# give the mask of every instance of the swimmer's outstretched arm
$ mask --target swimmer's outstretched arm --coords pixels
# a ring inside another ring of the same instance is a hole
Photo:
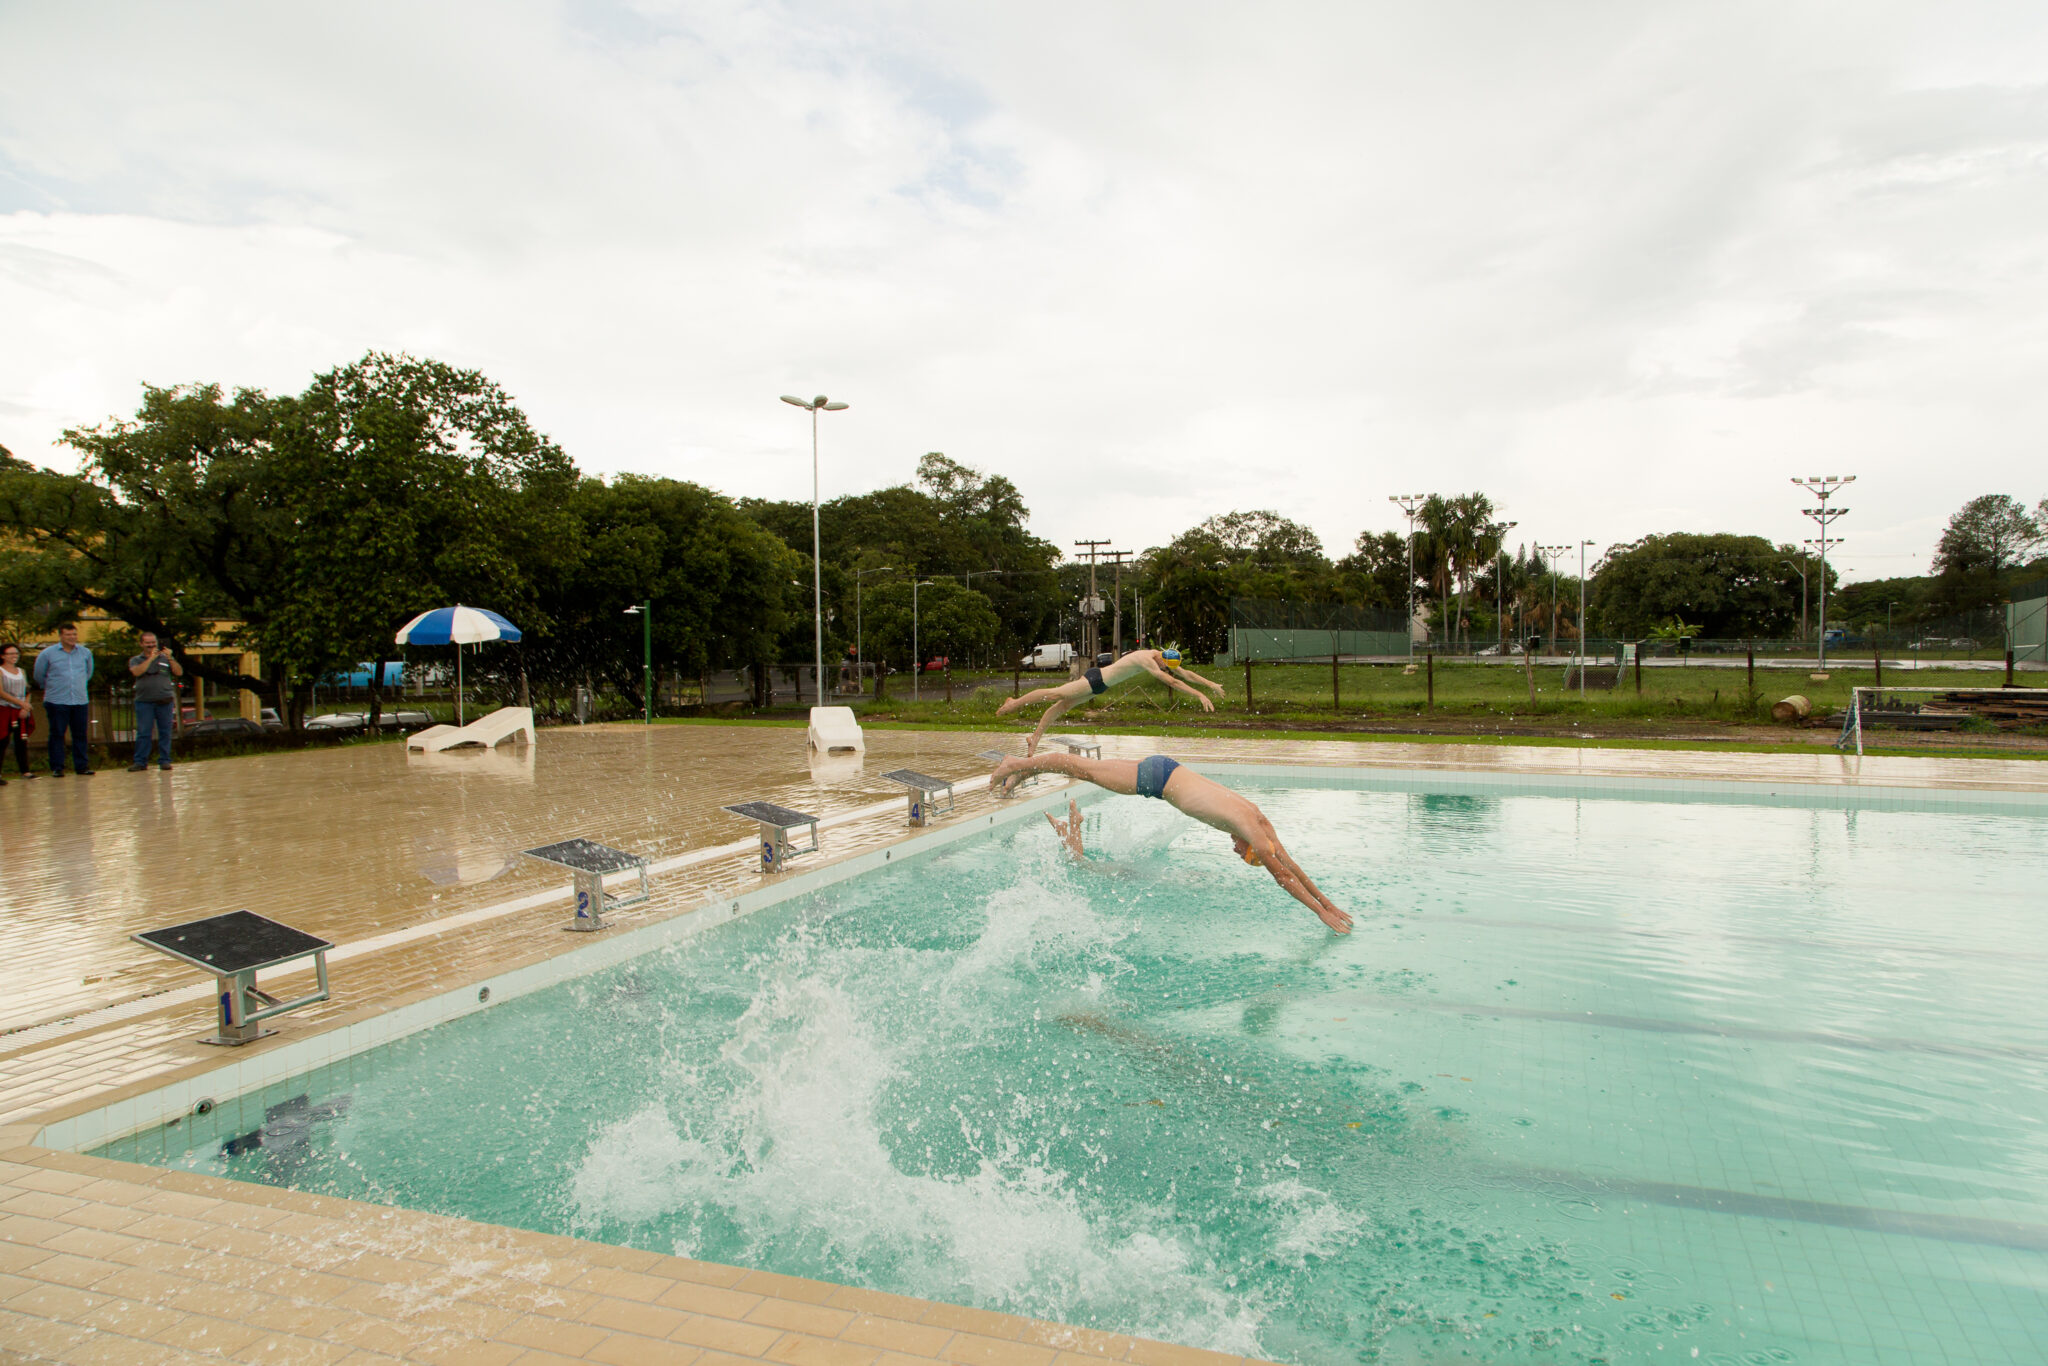
[[[1236,842],[1253,853],[1282,889],[1306,906],[1336,933],[1350,933],[1352,918],[1325,895],[1283,847],[1271,822],[1257,805],[1237,792],[1189,770],[1181,769],[1169,780],[1164,799],[1189,816],[1231,834]]]
[[[1175,675],[1176,671],[1168,669],[1148,658],[1143,661],[1143,667],[1154,677],[1168,687],[1193,697],[1200,703],[1206,711],[1214,712],[1214,705],[1206,696],[1183,683]]]
[[[1049,823],[1069,849],[1076,861],[1085,862],[1086,857],[1081,834],[1082,818],[1076,802],[1070,797],[1068,818],[1062,821],[1049,812],[1045,813]]]
[[[1225,691],[1222,685],[1190,670],[1185,665],[1178,672],[1182,676],[1211,690],[1220,698],[1225,696]]]
[[[1260,851],[1263,863],[1276,882],[1288,893],[1307,907],[1336,933],[1349,934],[1353,924],[1352,917],[1333,902],[1320,890],[1280,844],[1276,836],[1270,836],[1270,845]]]

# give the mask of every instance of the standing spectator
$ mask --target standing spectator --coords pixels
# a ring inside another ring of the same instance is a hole
[[[29,701],[29,679],[20,665],[20,650],[17,644],[10,642],[0,646],[0,769],[4,769],[5,754],[10,747],[17,761],[20,778],[32,778],[36,776],[29,768],[27,737],[33,730],[34,720]]]
[[[177,699],[175,677],[182,677],[183,669],[153,632],[143,631],[138,639],[142,652],[128,660],[129,672],[135,677],[134,698],[136,747],[129,771],[144,771],[148,766],[153,731],[159,769],[171,771],[171,738]]]
[[[59,626],[59,643],[45,648],[38,654],[33,667],[34,684],[43,691],[45,710],[50,724],[49,759],[53,777],[64,775],[64,737],[69,731],[74,770],[81,776],[92,776],[88,754],[88,687],[96,666],[92,652],[80,644],[77,623],[67,622]]]

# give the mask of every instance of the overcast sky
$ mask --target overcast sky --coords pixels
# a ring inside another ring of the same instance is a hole
[[[907,480],[927,449],[1012,477],[1050,540],[1102,537],[1141,550],[1216,512],[1266,507],[1308,523],[1337,555],[1363,530],[1400,526],[1390,493],[1485,490],[1518,525],[1509,540],[1608,544],[1671,529],[1813,536],[1791,474],[1856,473],[1841,560],[1852,578],[1921,572],[1947,514],[1978,493],[2048,496],[2048,4],[1737,3],[1111,4],[113,4],[0,2],[0,445],[67,468],[60,430],[134,411],[142,385],[209,381],[287,391],[373,347],[436,357],[493,376],[586,471],[666,473],[741,495],[808,497],[808,418],[776,396],[825,393],[852,403],[823,426],[825,497]]]

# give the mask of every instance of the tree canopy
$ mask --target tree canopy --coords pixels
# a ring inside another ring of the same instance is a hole
[[[1799,615],[1799,573],[1782,562],[1797,553],[1760,537],[1723,534],[1670,533],[1649,536],[1610,553],[1590,586],[1589,612],[1597,629],[1626,637],[1640,637],[1675,618],[1698,626],[1701,635],[1723,639],[1787,633]],[[1812,593],[1819,594],[1818,563],[1814,564]]]

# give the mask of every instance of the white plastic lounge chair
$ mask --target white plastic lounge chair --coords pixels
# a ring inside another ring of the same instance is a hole
[[[822,752],[844,749],[865,753],[865,745],[863,735],[850,707],[811,707],[808,739],[810,746]]]
[[[531,708],[507,706],[462,727],[437,725],[416,733],[408,739],[408,749],[434,752],[469,744],[477,744],[490,749],[507,739],[522,735],[527,744],[535,743],[535,734]]]

